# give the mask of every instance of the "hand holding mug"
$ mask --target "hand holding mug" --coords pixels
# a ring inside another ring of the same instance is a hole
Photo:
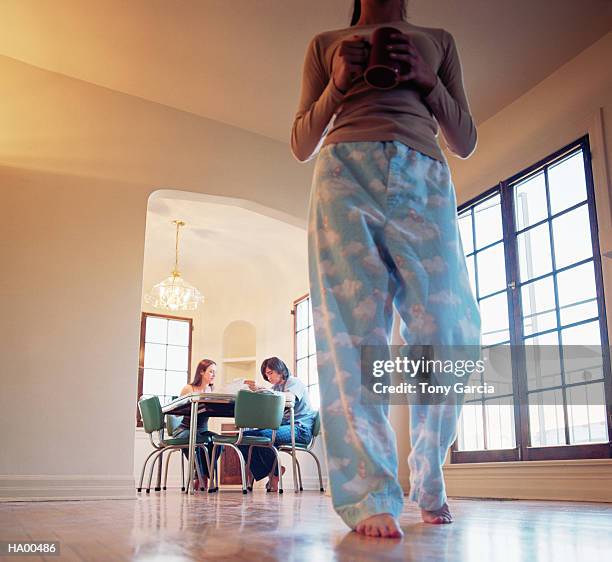
[[[335,51],[332,63],[332,79],[337,88],[344,92],[350,88],[354,79],[360,77],[363,73],[368,61],[369,51],[368,42],[361,36],[355,35],[350,39],[341,40],[339,47]]]
[[[422,57],[414,42],[413,38],[406,34],[400,31],[390,34],[390,40],[387,46],[391,59],[403,63],[402,66],[407,66],[409,70],[404,73],[400,73],[399,78],[400,82],[410,81],[421,94],[425,96],[433,89],[437,81],[437,77],[429,65]]]

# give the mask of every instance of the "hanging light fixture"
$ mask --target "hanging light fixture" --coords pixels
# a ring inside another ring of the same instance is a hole
[[[188,283],[182,278],[178,268],[179,240],[179,229],[185,225],[185,221],[175,220],[171,222],[176,225],[175,264],[171,276],[167,278],[153,287],[150,293],[145,296],[145,301],[155,307],[172,311],[189,310],[193,310],[197,309],[198,304],[203,301],[203,297],[199,290]]]

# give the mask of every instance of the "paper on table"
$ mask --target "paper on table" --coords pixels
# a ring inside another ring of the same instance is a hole
[[[249,388],[245,383],[246,379],[240,378],[235,378],[232,382],[228,383],[221,387],[220,392],[224,394],[237,394],[238,390],[244,389],[248,390]]]

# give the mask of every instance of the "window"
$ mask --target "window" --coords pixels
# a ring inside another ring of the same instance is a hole
[[[142,313],[141,326],[138,385],[138,397],[159,396],[162,406],[180,394],[181,389],[190,379],[191,350],[192,336],[192,319],[146,313]],[[137,425],[141,426],[140,414],[137,409]]]
[[[318,410],[320,405],[314,331],[311,302],[309,296],[306,295],[293,302],[292,314],[294,318],[294,373],[308,388],[310,402],[314,409]]]
[[[479,303],[482,319],[482,346],[512,345],[513,377],[504,387],[505,401],[498,392],[494,399],[466,400],[452,452],[452,462],[467,462],[610,457],[612,408],[605,396],[611,396],[610,363],[589,145],[585,136],[459,208],[459,226],[473,291]],[[601,346],[601,357],[586,369],[563,357],[570,345]],[[539,364],[530,360],[543,349],[534,346],[547,346],[558,351],[560,362],[547,372],[531,367]]]

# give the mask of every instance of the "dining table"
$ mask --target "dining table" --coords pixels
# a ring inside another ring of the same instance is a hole
[[[194,494],[193,475],[195,467],[195,449],[197,434],[197,418],[201,413],[209,417],[234,418],[236,394],[212,393],[190,393],[177,398],[167,403],[162,409],[164,415],[184,416],[190,418],[187,482],[185,489],[186,494]],[[290,418],[291,449],[294,489],[295,493],[299,492],[297,476],[297,465],[295,443],[294,398],[286,395],[285,409],[289,410]]]

